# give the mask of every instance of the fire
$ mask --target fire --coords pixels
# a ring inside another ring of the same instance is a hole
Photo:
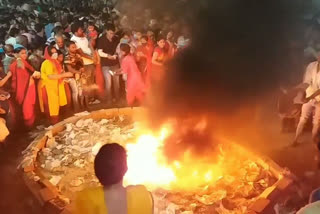
[[[143,184],[152,189],[158,187],[175,189],[188,188],[188,189],[197,188],[200,186],[204,186],[221,178],[223,172],[223,168],[221,162],[223,161],[223,157],[218,156],[214,165],[208,157],[201,159],[195,159],[190,153],[190,151],[184,151],[183,158],[169,163],[168,162],[163,150],[164,142],[173,132],[172,124],[165,124],[157,134],[147,129],[141,129],[143,134],[138,137],[136,143],[130,143],[126,145],[128,162],[128,171],[124,179],[126,184]],[[202,131],[207,122],[202,120],[194,126],[197,130]]]
[[[140,136],[135,144],[127,144],[128,171],[125,177],[125,181],[129,184],[144,184],[149,186],[153,186],[157,185],[166,186],[168,185],[176,179],[174,172],[170,167],[165,165],[165,158],[163,154],[161,149],[163,145],[163,140],[167,133],[167,130],[163,129],[158,137],[151,134],[144,134]]]

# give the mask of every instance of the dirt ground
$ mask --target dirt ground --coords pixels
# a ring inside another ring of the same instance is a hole
[[[21,153],[27,146],[30,141],[27,140],[27,133],[18,133],[8,139],[6,147],[2,148],[0,155],[0,170],[1,174],[0,179],[0,213],[7,214],[38,214],[42,213],[40,208],[37,202],[33,197],[27,188],[24,184],[22,178],[17,170],[17,166],[20,159]]]
[[[289,169],[308,185],[315,187],[320,185],[319,179],[308,172],[314,170],[316,166],[314,159],[314,149],[311,140],[310,133],[306,133],[303,139],[303,143],[297,147],[292,148],[286,147],[293,139],[294,133],[284,134],[280,133],[280,122],[277,116],[276,109],[276,104],[275,100],[271,100],[266,103],[261,111],[261,116],[259,119],[259,124],[255,133],[243,140],[243,144],[248,146],[251,149],[261,154],[269,156],[271,158],[281,166]],[[1,149],[0,154],[0,170],[1,174],[0,179],[0,213],[7,214],[15,213],[16,214],[42,214],[41,209],[24,184],[22,179],[19,173],[16,169],[20,159],[21,153],[27,146],[30,141],[27,137],[27,133],[14,133],[7,141],[7,146]]]

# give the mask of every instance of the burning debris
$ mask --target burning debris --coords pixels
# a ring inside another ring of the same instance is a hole
[[[164,154],[164,142],[173,133],[170,126],[164,126],[158,134],[143,128],[140,123],[132,121],[129,117],[120,115],[112,118],[95,121],[91,119],[82,119],[73,124],[66,124],[65,130],[54,136],[49,136],[45,147],[38,155],[38,162],[43,175],[65,195],[72,200],[76,192],[89,187],[95,187],[100,185],[94,174],[93,165],[94,158],[101,146],[107,143],[116,142],[126,147],[128,155],[128,164],[129,170],[126,175],[125,184],[144,184],[151,190],[154,198],[156,214],[169,214],[179,213],[183,214],[202,213],[239,214],[246,213],[248,208],[261,194],[267,188],[273,185],[278,180],[268,169],[262,166],[251,156],[230,143],[218,146],[218,151],[210,157],[206,157],[198,160],[187,152],[178,160],[168,162]]]
[[[235,175],[222,176],[218,181],[211,183],[204,187],[196,189],[192,191],[175,191],[157,190],[153,192],[153,194],[156,206],[156,213],[161,213],[161,211],[166,210],[166,213],[202,213],[237,214],[242,214],[247,212],[248,208],[266,188],[273,185],[277,180],[271,175],[271,173],[256,164],[249,161],[243,164],[243,170],[239,170],[238,175],[234,174]],[[252,164],[254,166],[247,167]]]

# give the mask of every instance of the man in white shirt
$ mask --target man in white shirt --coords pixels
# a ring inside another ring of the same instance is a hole
[[[304,104],[303,104],[301,112],[301,116],[297,127],[295,141],[294,139],[293,145],[295,145],[299,143],[299,139],[302,134],[306,124],[309,118],[313,115],[313,122],[312,137],[314,141],[318,136],[320,120],[320,96],[315,97],[315,98]],[[315,93],[316,91],[320,89],[320,65],[319,60],[311,63],[308,66],[305,73],[303,83],[305,83],[309,85],[307,89],[306,90],[306,97],[309,97]]]
[[[73,36],[71,37],[71,41],[75,42],[82,56],[84,61],[84,65],[90,65],[94,64],[93,59],[92,53],[92,49],[89,45],[89,42],[84,33],[83,27],[82,27],[81,23],[76,23],[72,25],[72,30]]]
[[[90,97],[93,97],[94,90],[96,89],[95,84],[95,75],[94,77],[96,67],[95,67],[92,47],[90,47],[90,44],[84,33],[83,27],[81,23],[74,23],[71,28],[73,35],[71,39],[71,41],[75,42],[76,45],[78,49],[78,52],[82,57],[84,65],[84,73],[80,74],[85,77],[86,81],[86,85],[92,85],[92,87],[83,88],[83,94],[85,98],[85,104],[87,108],[89,106],[88,105]]]

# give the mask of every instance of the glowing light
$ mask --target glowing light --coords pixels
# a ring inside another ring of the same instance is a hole
[[[174,164],[177,169],[181,169],[181,165],[178,161],[174,161]]]
[[[164,164],[159,164],[164,162],[165,160],[161,150],[162,143],[159,138],[152,135],[141,135],[138,139],[136,144],[127,144],[126,148],[127,148],[128,169],[129,169],[125,177],[125,181],[129,184],[167,185],[168,185],[175,180],[175,176],[173,170],[169,167]]]
[[[212,180],[212,171],[208,171],[205,175],[205,180],[208,182]]]
[[[174,133],[173,125],[169,124],[165,124],[158,132],[153,132],[147,128],[139,127],[139,132],[143,133],[139,135],[135,143],[130,143],[126,144],[128,164],[128,171],[124,179],[125,184],[130,185],[142,184],[146,185],[150,190],[158,187],[172,189],[192,189],[205,187],[222,178],[226,172],[237,169],[236,165],[239,161],[236,154],[241,151],[231,151],[227,147],[228,154],[233,153],[226,159],[226,152],[219,146],[214,154],[198,157],[193,156],[192,151],[186,149],[180,159],[173,161],[169,163],[164,154],[163,146],[166,139],[168,137]],[[203,120],[195,126],[198,132],[203,131],[207,124],[205,120]]]

